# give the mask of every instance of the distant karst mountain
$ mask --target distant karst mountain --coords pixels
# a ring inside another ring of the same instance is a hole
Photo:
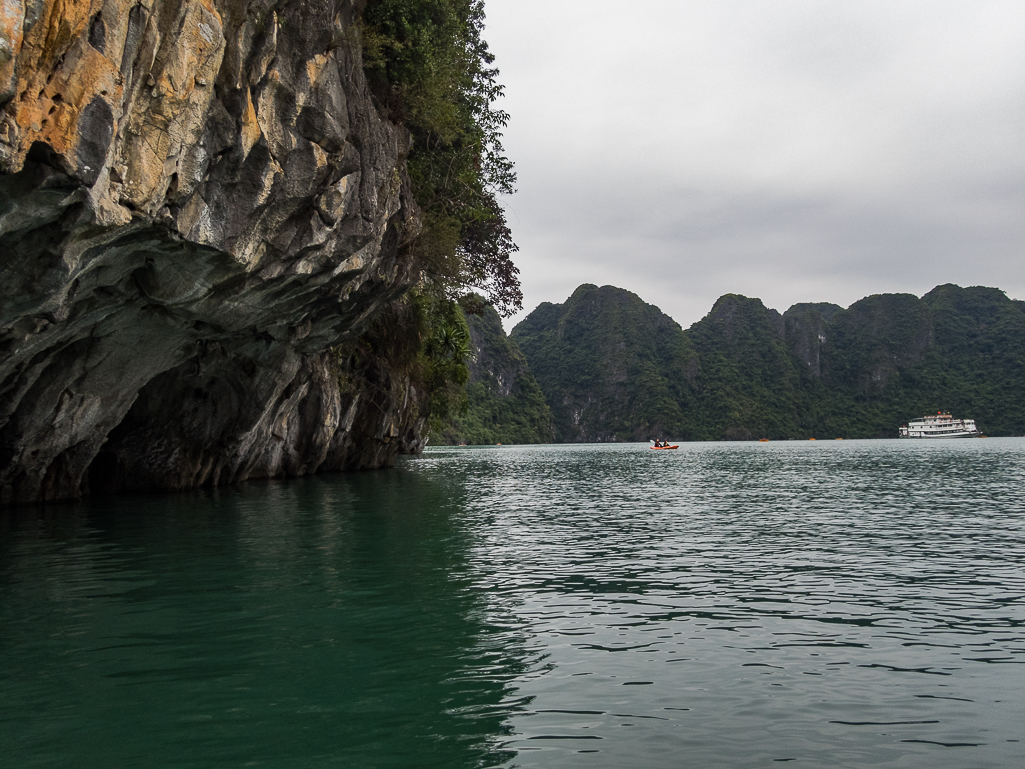
[[[453,418],[440,434],[432,437],[443,444],[551,443],[555,438],[551,412],[522,352],[505,334],[497,310],[481,301],[483,308],[481,314],[467,314],[466,319],[470,334],[472,355],[469,363],[468,404],[465,414]]]
[[[695,354],[680,325],[659,310],[626,290],[584,284],[562,305],[543,303],[513,329],[511,336],[526,356],[551,408],[558,440],[565,442],[585,442],[641,440],[664,435],[682,436],[688,433],[686,414],[691,404],[691,382],[695,375]]]
[[[659,310],[628,291],[612,287],[580,286],[563,305],[543,303],[513,330],[512,337],[523,350],[551,408],[559,441],[643,440],[660,435],[682,440],[891,437],[906,419],[941,409],[974,418],[990,436],[1025,433],[1025,303],[1009,299],[998,288],[962,288],[948,283],[919,298],[908,294],[873,295],[846,308],[824,303],[794,305],[782,315],[754,299],[732,294],[721,296],[707,316],[686,331]]]

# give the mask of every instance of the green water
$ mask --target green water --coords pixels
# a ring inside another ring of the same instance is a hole
[[[650,452],[642,445],[432,449],[390,471],[248,485],[184,495],[121,498],[0,515],[0,766],[23,767],[697,767],[836,766],[861,767],[1013,767],[1025,763],[1025,643],[1025,439],[991,439],[941,443],[882,441],[750,444],[685,444],[676,452]]]

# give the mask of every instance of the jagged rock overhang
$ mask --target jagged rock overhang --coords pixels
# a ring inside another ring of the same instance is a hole
[[[404,169],[409,134],[378,115],[364,81],[355,26],[358,3],[322,0],[302,3],[105,2],[18,4],[0,22],[0,36],[12,54],[0,66],[0,503],[72,498],[94,488],[171,487],[387,463],[399,448],[417,445],[417,392],[401,374],[365,368],[357,374],[381,380],[364,393],[340,394],[329,347],[357,335],[371,318],[419,278],[401,246],[420,226]]]

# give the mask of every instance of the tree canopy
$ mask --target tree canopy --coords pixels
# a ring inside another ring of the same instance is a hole
[[[423,232],[409,245],[432,285],[453,299],[474,288],[482,291],[501,314],[510,316],[523,305],[517,269],[511,257],[517,250],[498,197],[514,192],[515,174],[500,141],[509,116],[494,105],[503,92],[491,52],[483,38],[484,8],[482,0],[369,0],[362,18],[364,65],[376,97],[392,119],[408,127],[414,140],[407,164],[415,198],[423,212]]]

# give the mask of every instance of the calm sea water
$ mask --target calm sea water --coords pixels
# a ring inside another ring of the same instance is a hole
[[[936,443],[884,441],[682,445],[676,452],[653,452],[640,445],[432,449],[390,471],[272,483],[182,495],[123,498],[0,515],[0,765],[15,767],[659,767],[971,767],[1025,766],[1025,438]]]

